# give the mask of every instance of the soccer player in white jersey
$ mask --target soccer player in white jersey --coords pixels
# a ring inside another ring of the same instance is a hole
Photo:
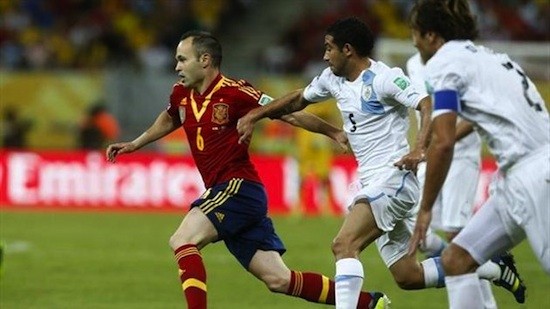
[[[442,253],[442,262],[446,275],[445,279],[451,308],[482,308],[483,304],[478,275],[473,271],[494,256],[505,252],[526,238],[546,272],[550,274],[550,155],[550,119],[543,100],[535,86],[525,74],[521,67],[504,54],[499,54],[481,46],[475,45],[469,39],[477,27],[466,0],[425,0],[416,3],[411,13],[410,20],[413,33],[413,41],[426,65],[427,82],[433,90],[434,106],[432,127],[433,137],[427,153],[427,172],[422,201],[410,247],[412,254],[424,237],[431,218],[431,209],[444,182],[453,155],[457,114],[471,122],[486,141],[490,150],[497,160],[500,176],[496,181],[492,195]]]
[[[240,141],[247,141],[251,136],[255,122],[265,117],[275,118],[304,108],[309,104],[323,101],[335,97],[344,122],[344,128],[358,164],[358,173],[362,187],[356,195],[343,224],[331,246],[336,260],[336,309],[355,308],[358,294],[363,283],[364,271],[358,255],[375,240],[381,256],[399,286],[404,289],[419,289],[444,285],[444,275],[437,259],[429,258],[420,263],[413,257],[407,255],[407,246],[411,233],[405,222],[416,217],[416,206],[420,193],[417,179],[414,173],[423,156],[429,134],[431,103],[429,96],[423,95],[413,87],[401,69],[393,68],[369,58],[374,42],[373,34],[363,22],[353,17],[338,21],[327,29],[325,40],[324,60],[330,65],[303,90],[297,90],[251,111],[240,119],[237,128],[241,136]],[[421,127],[415,147],[410,151],[407,139],[409,108],[420,110],[423,115]]]
[[[457,123],[456,141],[452,163],[445,181],[444,185],[435,202],[432,212],[431,228],[445,233],[447,241],[451,241],[471,217],[473,213],[474,203],[481,167],[481,141],[479,135],[473,131],[473,126],[467,121],[459,119]],[[407,73],[412,83],[419,91],[426,90],[425,77],[425,66],[418,52],[407,60],[406,67]],[[418,249],[428,256],[439,256],[447,244],[434,233],[428,232],[425,240]],[[498,308],[496,303],[489,280],[480,279],[485,309]],[[426,162],[422,162],[418,165],[417,176],[422,189],[425,182]],[[523,303],[524,294],[517,293]],[[414,223],[409,227],[414,230]]]
[[[443,231],[445,233],[447,240],[451,240],[465,224],[470,218],[473,212],[474,202],[481,166],[481,159],[480,155],[481,143],[479,135],[473,131],[473,126],[467,121],[461,119],[456,123],[458,127],[453,161],[443,188],[436,201],[433,211],[433,216],[431,225],[434,229]],[[406,65],[408,75],[413,85],[420,91],[427,92],[425,85],[425,67],[421,60],[419,52],[409,58]],[[422,188],[424,183],[426,163],[422,162],[418,166],[417,176]],[[468,178],[467,182],[463,181]]]

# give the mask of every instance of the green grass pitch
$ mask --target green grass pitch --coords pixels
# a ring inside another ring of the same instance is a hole
[[[0,216],[0,239],[5,245],[5,254],[0,282],[0,309],[94,308],[151,309],[185,308],[176,268],[168,242],[168,238],[181,220],[181,214],[117,213],[23,212],[1,211]],[[228,252],[221,242],[203,249],[208,276],[209,309],[329,308],[282,295],[272,294],[255,278],[243,270]],[[274,218],[277,230],[289,250],[283,257],[291,269],[321,272],[332,278],[335,269],[329,245],[343,219],[331,217],[308,218],[298,217]],[[445,288],[419,291],[403,291],[397,287],[373,245],[361,255],[366,274],[365,289],[383,291],[389,295],[395,308],[447,308]],[[550,301],[550,277],[544,274],[526,242],[513,250],[519,267],[528,287],[528,299],[525,305],[517,305],[509,293],[498,287],[493,288],[499,308],[548,308]]]

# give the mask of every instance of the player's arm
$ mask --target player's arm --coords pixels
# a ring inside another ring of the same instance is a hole
[[[423,156],[430,142],[431,136],[431,123],[432,105],[431,96],[426,96],[418,103],[417,109],[420,113],[420,127],[416,137],[415,148],[420,151]]]
[[[298,89],[272,101],[268,104],[262,106],[251,110],[245,115],[238,120],[237,127],[240,136],[239,143],[245,142],[249,140],[252,134],[256,122],[266,117],[273,118],[280,118],[285,115],[304,109],[310,102],[304,99],[302,95],[302,89]]]
[[[342,129],[338,128],[315,115],[304,111],[298,111],[287,115],[283,115],[280,119],[292,125],[297,127],[302,128],[308,131],[325,135],[337,142],[342,150],[346,151],[348,150],[347,143],[348,142],[347,137],[345,133]]]
[[[143,147],[148,144],[157,140],[165,136],[181,126],[180,120],[175,117],[171,117],[167,111],[160,112],[160,114],[152,125],[144,132],[139,136],[130,142],[122,142],[109,145],[106,150],[107,161],[115,162],[117,156],[124,153],[131,153]]]
[[[457,113],[460,107],[457,92],[451,90],[435,91],[434,118],[431,124],[432,128],[432,135],[430,144],[427,151],[426,158],[427,163],[426,176],[421,203],[414,232],[410,240],[409,253],[414,253],[420,242],[424,240],[431,220],[431,211],[434,203],[442,187],[448,172],[452,160],[456,134],[456,127]]]
[[[474,130],[473,124],[466,120],[462,119],[460,119],[457,124],[456,127],[456,133],[455,140],[458,141],[462,139],[472,133]]]
[[[393,164],[400,169],[407,169],[416,172],[419,163],[425,159],[425,152],[430,142],[431,132],[431,124],[432,102],[430,96],[424,96],[419,102],[416,107],[420,114],[420,127],[417,133],[416,140],[412,149],[408,154],[404,156],[398,161]]]

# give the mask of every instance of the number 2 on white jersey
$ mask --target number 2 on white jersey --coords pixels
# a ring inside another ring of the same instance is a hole
[[[520,76],[523,89],[523,94],[528,104],[538,112],[542,111],[542,109],[541,104],[532,100],[531,99],[528,94],[529,86],[529,82],[526,75],[520,69],[516,68],[512,62],[508,61],[508,62],[502,64],[502,66],[508,70],[515,70],[519,76]]]

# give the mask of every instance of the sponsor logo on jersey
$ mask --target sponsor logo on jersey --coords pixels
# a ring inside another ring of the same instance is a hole
[[[398,77],[392,82],[396,85],[402,90],[406,89],[410,84],[407,80],[401,77]]]
[[[258,103],[262,106],[267,104],[271,102],[272,100],[273,102],[273,98],[265,94],[262,94],[262,95],[259,100]]]
[[[220,125],[225,124],[229,122],[229,115],[228,111],[229,107],[227,104],[223,103],[218,103],[213,105],[212,122],[213,122]]]

